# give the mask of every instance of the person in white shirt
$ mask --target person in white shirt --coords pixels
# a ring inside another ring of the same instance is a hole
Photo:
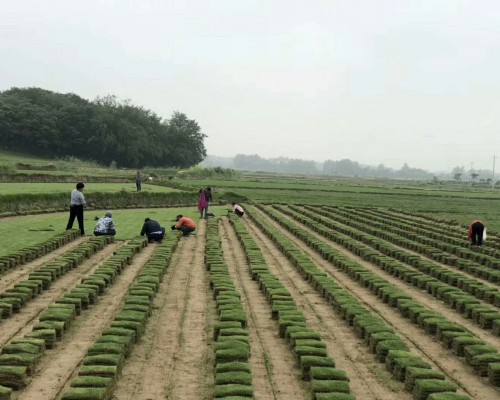
[[[242,207],[240,205],[233,202],[232,204],[234,213],[240,217],[243,217],[244,213],[244,211]]]
[[[73,189],[71,193],[70,208],[70,214],[68,222],[66,229],[72,229],[75,218],[78,220],[78,225],[82,236],[85,234],[84,229],[84,220],[83,209],[86,205],[85,199],[83,194],[83,190],[85,186],[82,182],[76,183],[76,189]]]
[[[112,236],[116,235],[116,228],[112,219],[112,212],[108,210],[105,214],[105,216],[98,219],[96,225],[94,229],[94,235],[97,236],[103,236],[105,235]]]

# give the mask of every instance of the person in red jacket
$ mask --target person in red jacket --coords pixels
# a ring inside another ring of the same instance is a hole
[[[171,229],[174,230],[179,230],[183,232],[183,236],[190,236],[191,233],[195,231],[196,227],[196,226],[195,222],[191,219],[182,215],[177,215],[176,219],[177,223],[176,225],[172,225]]]
[[[484,224],[480,221],[478,220],[474,220],[469,227],[468,238],[471,242],[472,246],[473,245],[481,246],[483,243],[483,236],[485,228]]]

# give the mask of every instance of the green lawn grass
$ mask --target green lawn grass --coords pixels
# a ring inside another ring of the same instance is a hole
[[[22,248],[39,243],[56,234],[63,232],[67,223],[69,213],[56,213],[0,219],[0,257]],[[166,228],[167,234],[172,234],[170,228],[175,222],[176,215],[181,214],[193,218],[196,223],[199,219],[198,209],[194,206],[189,208],[165,208],[122,210],[113,210],[113,219],[117,228],[116,239],[121,240],[131,239],[139,234],[146,217],[156,220]],[[95,224],[94,216],[104,216],[105,210],[85,210],[84,215],[85,234],[92,235]],[[209,212],[213,212],[217,216],[225,215],[229,207],[225,206],[215,206],[210,208]],[[76,219],[73,228],[79,228]]]
[[[0,195],[15,194],[58,193],[67,192],[69,197],[72,189],[74,189],[76,184],[60,183],[20,183],[0,182]],[[96,192],[118,192],[122,190],[129,192],[135,192],[136,190],[135,182],[128,183],[85,183],[84,194]],[[143,183],[142,187],[142,191],[147,192],[178,192],[179,190],[173,188]]]

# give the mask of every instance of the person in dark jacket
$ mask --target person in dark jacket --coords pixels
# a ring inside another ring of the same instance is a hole
[[[136,186],[137,192],[141,192],[142,190],[142,175],[140,170],[138,169],[137,168],[136,177]]]
[[[148,242],[158,241],[159,243],[163,240],[165,233],[165,228],[161,227],[159,223],[149,218],[145,218],[145,221],[140,234],[142,236],[146,235],[148,238]]]
[[[484,224],[480,221],[476,220],[471,223],[471,224],[469,228],[468,237],[471,242],[472,246],[473,245],[481,246],[483,243],[483,236],[485,228]]]

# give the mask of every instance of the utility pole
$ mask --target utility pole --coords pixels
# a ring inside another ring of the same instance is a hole
[[[495,187],[495,165],[496,157],[494,154],[493,158],[493,162],[492,179],[492,188],[494,191]]]

